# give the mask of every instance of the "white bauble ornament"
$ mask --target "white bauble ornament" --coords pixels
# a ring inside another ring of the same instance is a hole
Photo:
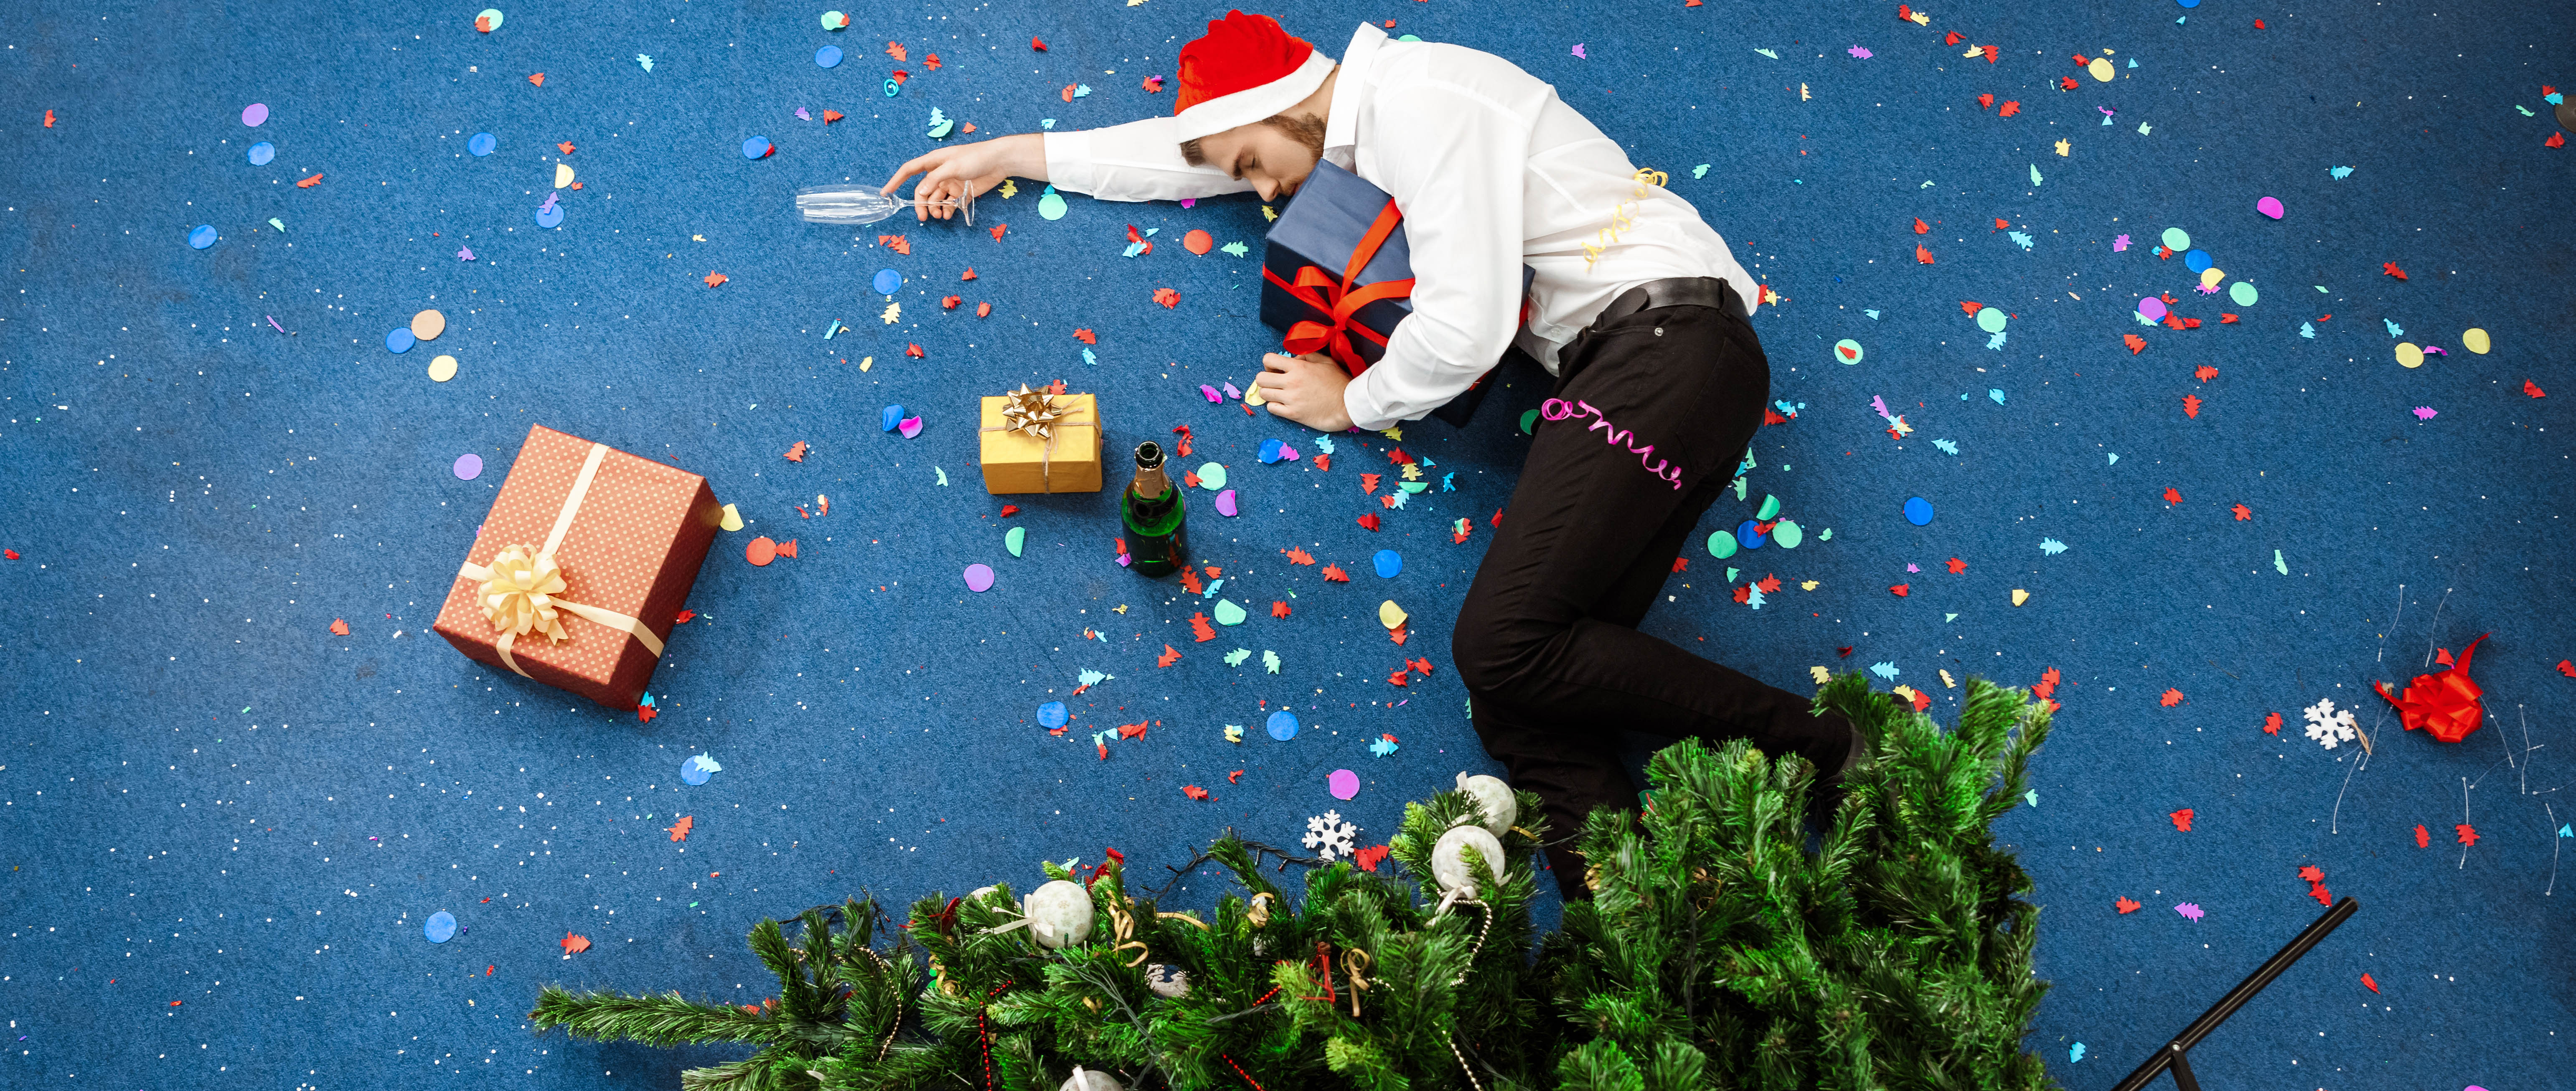
[[[1053,880],[1039,887],[1024,899],[1022,909],[1038,942],[1047,948],[1062,948],[1083,943],[1092,929],[1095,909],[1087,891],[1081,885],[1063,880]]]
[[[1468,793],[1483,813],[1482,826],[1499,839],[1517,820],[1517,803],[1513,792],[1501,779],[1487,775],[1470,775],[1462,772],[1457,775],[1456,789]]]
[[[988,885],[973,890],[966,898],[970,901],[981,902],[986,895],[996,892],[999,887]]]
[[[1070,1078],[1061,1085],[1060,1091],[1123,1091],[1122,1087],[1114,1078],[1102,1072],[1087,1070],[1077,1066]]]
[[[1463,855],[1463,848],[1473,846],[1486,862],[1495,882],[1504,880],[1504,851],[1498,839],[1481,826],[1460,825],[1451,828],[1440,837],[1431,855],[1435,880],[1443,891],[1473,891],[1474,882]]]

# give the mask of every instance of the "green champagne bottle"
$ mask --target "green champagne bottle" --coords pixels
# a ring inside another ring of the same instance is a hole
[[[1148,441],[1135,448],[1136,473],[1121,497],[1121,517],[1134,572],[1157,578],[1174,572],[1186,562],[1185,498],[1163,470],[1164,454],[1158,443]]]

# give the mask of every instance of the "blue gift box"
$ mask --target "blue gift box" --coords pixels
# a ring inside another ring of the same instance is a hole
[[[1303,321],[1329,327],[1334,319],[1330,303],[1339,296],[1342,277],[1354,252],[1391,201],[1383,190],[1330,162],[1319,162],[1267,234],[1259,314],[1263,322],[1286,333]],[[1342,362],[1355,375],[1383,356],[1383,341],[1413,309],[1409,296],[1370,300],[1352,311],[1347,341],[1356,363]],[[1412,279],[1409,250],[1400,221],[1352,280],[1351,290]],[[1462,424],[1484,392],[1481,378],[1477,386],[1434,414],[1454,424]],[[1297,285],[1301,269],[1316,269],[1330,285]],[[1524,297],[1535,271],[1523,267]]]

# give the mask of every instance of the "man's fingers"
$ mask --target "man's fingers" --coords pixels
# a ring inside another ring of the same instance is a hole
[[[898,167],[880,191],[880,195],[891,195],[899,184],[912,175],[929,169],[932,155],[924,155],[907,161]]]

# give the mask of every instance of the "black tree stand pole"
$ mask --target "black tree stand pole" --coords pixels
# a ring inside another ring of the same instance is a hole
[[[2185,1056],[2187,1052],[2359,910],[2357,900],[2347,895],[2312,923],[2111,1090],[2116,1091],[2139,1091],[2160,1074],[2170,1069],[2179,1091],[2201,1091]]]

